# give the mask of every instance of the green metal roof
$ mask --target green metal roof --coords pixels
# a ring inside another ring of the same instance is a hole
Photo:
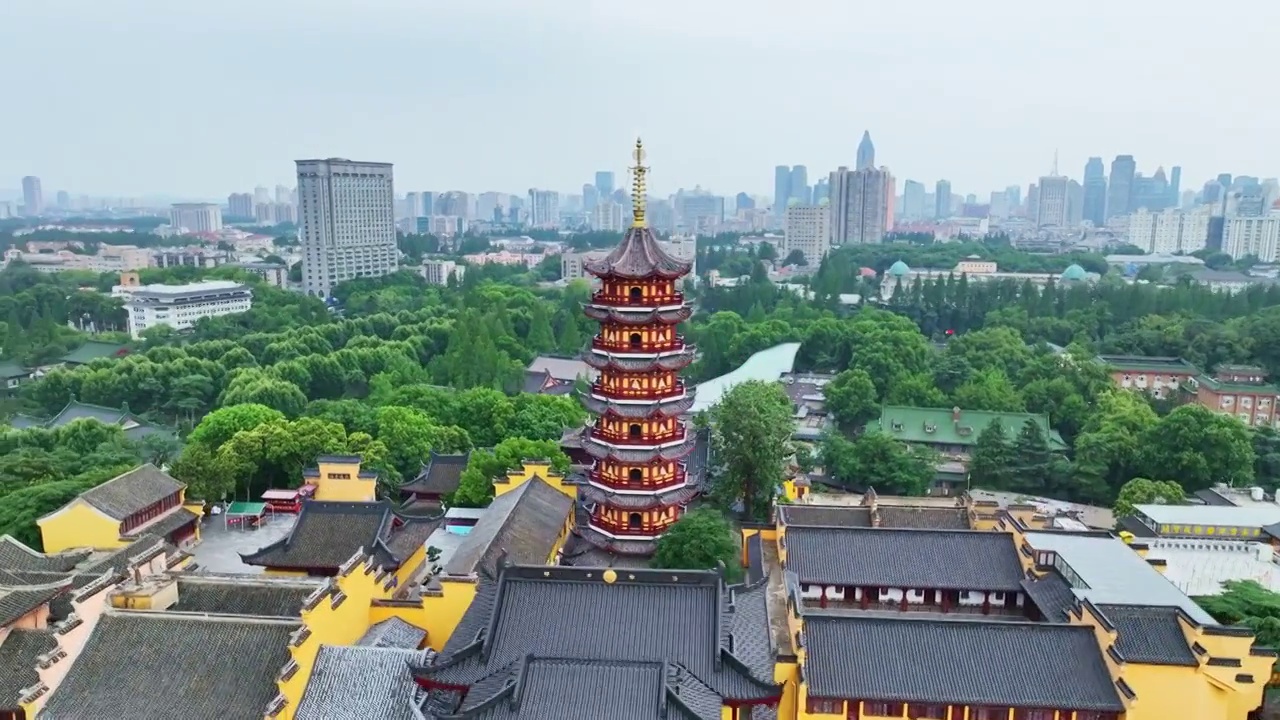
[[[1096,358],[1101,362],[1118,370],[1125,371],[1184,374],[1197,374],[1201,371],[1196,366],[1178,357],[1123,355],[1100,355]]]
[[[953,419],[953,410],[941,408],[924,408],[897,406],[887,406],[882,409],[881,417],[866,424],[866,431],[882,431],[899,440],[917,443],[971,446],[976,444],[978,436],[993,421],[999,419],[1010,439],[1015,438],[1028,419],[1039,425],[1052,449],[1065,451],[1066,445],[1058,432],[1050,427],[1048,416],[1043,414],[979,411],[960,411],[958,420]]]
[[[260,502],[251,502],[237,501],[231,503],[227,508],[225,512],[226,516],[259,516],[264,514],[266,503]]]
[[[0,361],[0,377],[7,378],[29,377],[33,370],[25,368],[13,361]]]
[[[1260,383],[1232,382],[1220,380],[1207,375],[1201,375],[1196,378],[1197,382],[1205,385],[1214,391],[1221,393],[1226,392],[1250,394],[1273,394],[1280,395],[1280,386],[1269,383]]]
[[[90,340],[62,357],[63,363],[86,364],[100,358],[107,358],[120,356],[121,352],[127,350],[128,346],[123,344],[111,343]]]

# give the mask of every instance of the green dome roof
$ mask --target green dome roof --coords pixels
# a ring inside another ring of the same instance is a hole
[[[889,268],[888,273],[893,276],[900,277],[906,276],[910,271],[909,266],[902,260],[897,261]]]
[[[1072,264],[1061,274],[1061,280],[1076,281],[1085,280],[1087,277],[1087,273],[1079,264]]]

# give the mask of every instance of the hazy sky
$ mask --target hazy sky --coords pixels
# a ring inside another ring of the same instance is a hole
[[[1273,86],[1280,1],[1242,0],[1223,7],[1197,0],[915,0],[907,3],[836,0],[238,0],[0,0],[0,187],[14,188],[27,173],[42,176],[46,191],[118,195],[164,194],[216,198],[260,184],[293,183],[293,159],[322,155],[395,162],[397,190],[525,191],[534,186],[576,192],[600,168],[624,172],[635,135],[644,136],[657,192],[700,184],[719,193],[771,193],[775,164],[806,164],[811,180],[853,159],[862,130],[869,128],[882,163],[900,180],[950,178],[957,193],[986,192],[1047,173],[1057,147],[1063,173],[1079,177],[1088,155],[1134,154],[1142,172],[1182,164],[1185,189],[1221,171],[1262,176],[1280,175],[1280,129]]]

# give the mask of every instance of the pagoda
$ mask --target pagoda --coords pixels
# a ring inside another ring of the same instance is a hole
[[[602,259],[585,263],[584,270],[599,279],[600,285],[583,311],[601,324],[583,360],[601,373],[581,399],[596,419],[582,436],[582,448],[593,459],[586,483],[580,486],[580,497],[588,511],[588,524],[578,532],[598,549],[617,555],[646,556],[653,554],[656,539],[681,516],[687,504],[699,494],[699,479],[688,473],[684,460],[695,448],[695,436],[680,417],[692,407],[694,393],[677,374],[694,360],[694,350],[677,331],[677,325],[690,317],[691,311],[676,283],[691,271],[691,264],[666,253],[645,218],[646,168],[642,143],[637,140],[633,157],[633,223],[618,246]]]

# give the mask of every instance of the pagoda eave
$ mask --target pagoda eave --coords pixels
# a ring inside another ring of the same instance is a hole
[[[587,484],[579,487],[580,495],[584,500],[613,508],[628,510],[645,510],[671,507],[677,505],[686,505],[700,494],[700,489],[695,485],[687,485],[656,494],[631,494],[611,492],[593,485]]]
[[[678,279],[688,274],[692,268],[692,263],[682,263],[682,267],[662,268],[655,267],[639,269],[632,271],[610,267],[606,264],[587,263],[582,267],[585,272],[603,280],[618,279],[631,281],[651,279],[656,277],[666,280],[673,280]]]
[[[640,539],[628,538],[624,539],[612,537],[591,526],[579,527],[575,532],[579,536],[597,548],[619,555],[651,557],[656,551],[656,539]]]
[[[621,325],[646,325],[656,323],[663,325],[676,325],[689,319],[692,314],[692,308],[685,306],[681,307],[638,309],[631,310],[595,305],[586,305],[583,309],[584,314],[588,317],[601,322],[609,322]]]
[[[630,419],[663,418],[676,417],[687,412],[694,403],[693,391],[689,390],[683,397],[661,402],[634,404],[619,403],[601,399],[585,393],[579,397],[588,411],[597,415],[609,414],[615,417]]]
[[[689,455],[696,446],[696,438],[691,434],[682,440],[668,445],[648,448],[637,448],[603,442],[589,434],[585,434],[581,437],[582,449],[593,457],[599,459],[610,459],[618,462],[648,464],[658,460],[665,461],[678,461]]]
[[[625,372],[678,371],[690,365],[695,360],[695,351],[693,347],[687,346],[678,354],[663,356],[656,358],[640,358],[611,354],[602,354],[598,352],[588,353],[583,356],[583,361],[592,368],[603,371],[611,370]]]

